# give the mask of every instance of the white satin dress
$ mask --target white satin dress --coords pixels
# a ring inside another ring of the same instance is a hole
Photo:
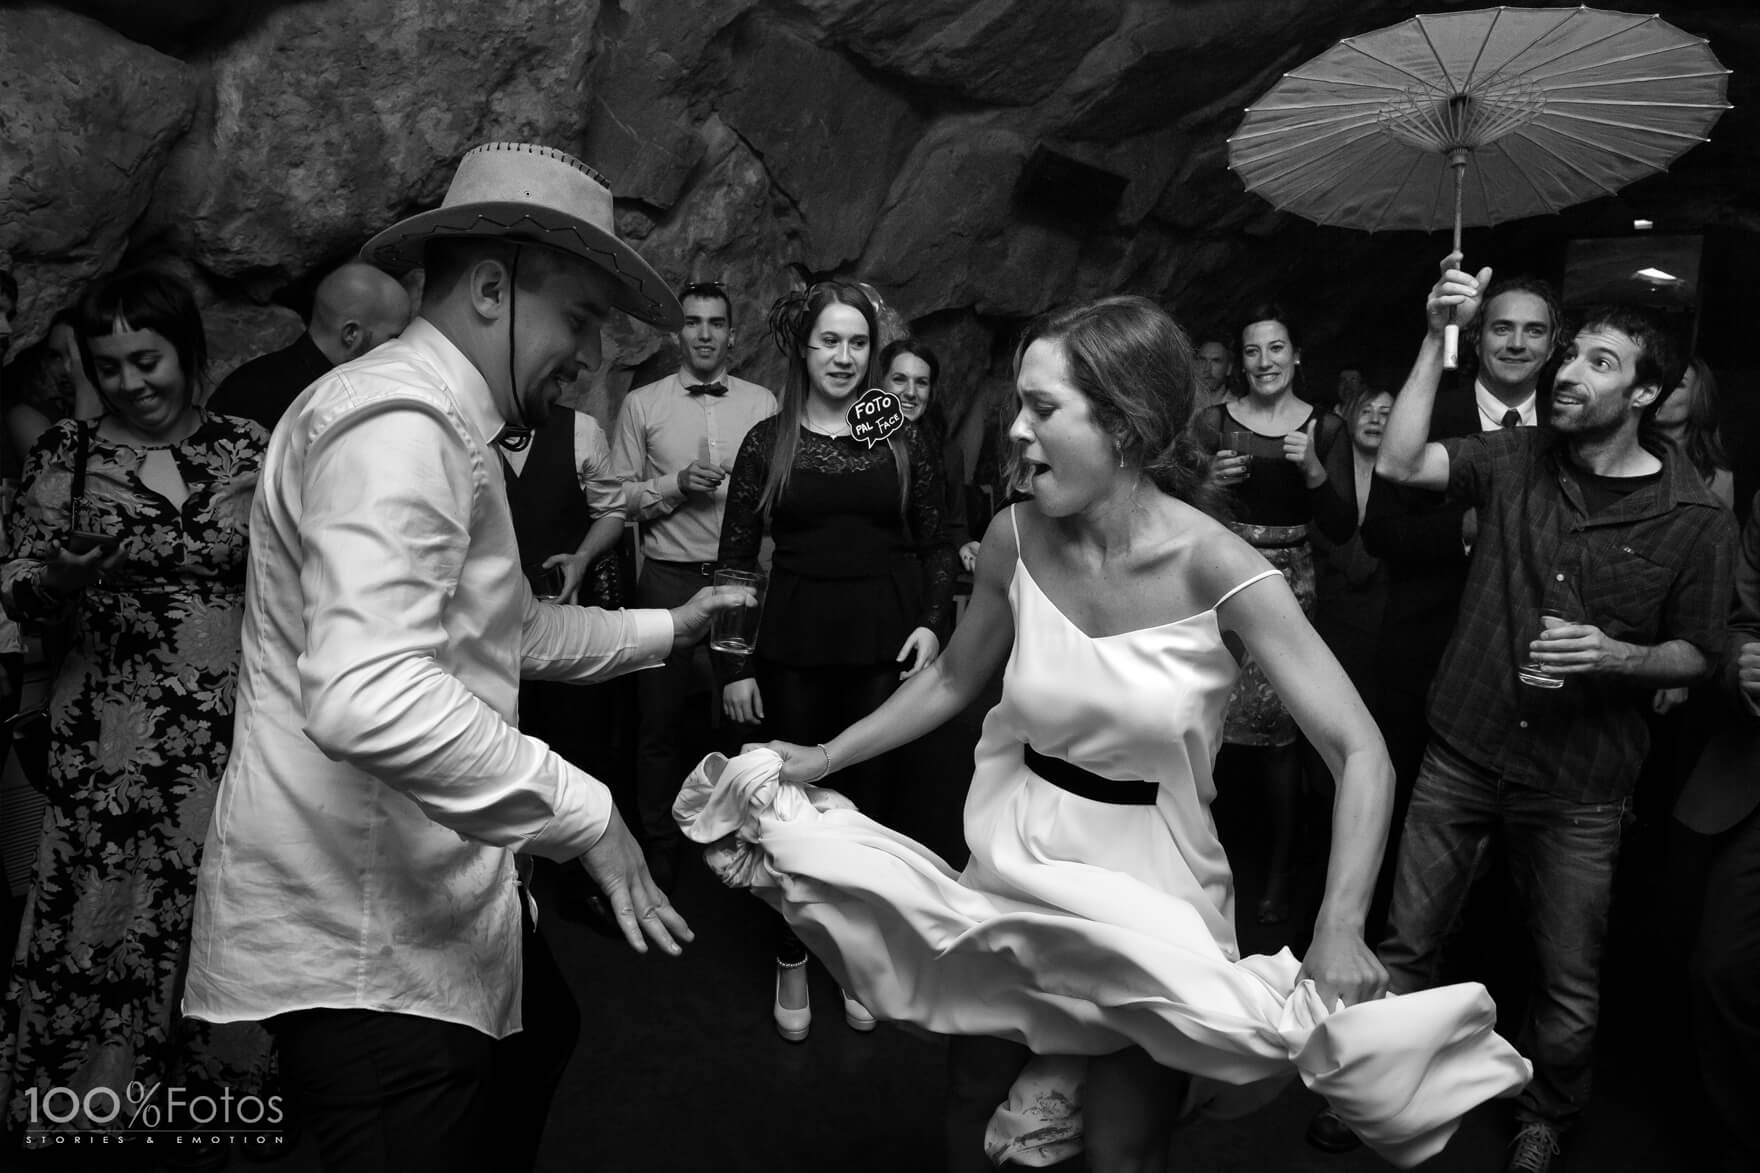
[[[1141,1044],[1158,1062],[1224,1084],[1245,1085],[1299,1074],[1375,1147],[1398,1165],[1413,1164],[1441,1150],[1461,1114],[1490,1096],[1515,1094],[1529,1077],[1529,1065],[1492,1030],[1496,1011],[1483,987],[1471,983],[1339,1010],[1323,1006],[1290,952],[1240,959],[1233,923],[1232,876],[1211,815],[1212,769],[1237,665],[1222,638],[1215,609],[1235,593],[1279,573],[1271,568],[1237,585],[1207,610],[1172,622],[1103,637],[1089,637],[1061,613],[1018,559],[1008,593],[1016,629],[1000,702],[985,720],[964,815],[971,862],[959,875],[926,848],[861,814],[835,791],[779,783],[779,758],[766,750],[704,760],[682,787],[674,815],[723,882],[750,889],[779,909],[811,949],[876,1016],[948,1034],[988,1035],[1022,1042],[1038,1055],[992,1123],[987,1145],[997,1163],[1049,1164],[1078,1149],[1081,1058]],[[1154,805],[1113,805],[1063,790],[1030,771],[1022,758],[1027,745],[1108,779],[1158,784]]]

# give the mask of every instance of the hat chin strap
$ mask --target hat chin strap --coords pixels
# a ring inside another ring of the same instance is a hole
[[[513,419],[509,421],[511,426],[529,432],[533,425],[525,419],[524,407],[518,387],[515,366],[517,339],[517,282],[520,259],[523,249],[522,245],[515,243],[509,281],[509,344],[508,369]]]

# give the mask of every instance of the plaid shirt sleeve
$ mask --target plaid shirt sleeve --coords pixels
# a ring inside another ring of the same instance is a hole
[[[1445,495],[1450,502],[1478,507],[1488,502],[1495,478],[1512,474],[1513,469],[1506,467],[1507,461],[1499,458],[1507,444],[1491,442],[1507,440],[1506,433],[1481,433],[1439,440],[1449,457],[1449,480]],[[1511,430],[1507,436],[1516,436],[1519,430]]]

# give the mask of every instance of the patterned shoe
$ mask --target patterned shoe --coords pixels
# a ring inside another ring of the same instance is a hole
[[[1521,1125],[1512,1144],[1512,1154],[1506,1166],[1506,1173],[1548,1173],[1554,1159],[1560,1154],[1559,1133],[1552,1126],[1539,1121],[1531,1121]]]

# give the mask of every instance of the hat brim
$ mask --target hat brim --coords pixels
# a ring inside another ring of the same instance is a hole
[[[681,327],[684,314],[675,296],[655,271],[632,248],[601,228],[572,216],[528,204],[493,202],[438,208],[406,218],[372,237],[361,249],[362,259],[393,271],[421,266],[423,246],[434,239],[469,237],[509,239],[541,245],[578,256],[599,268],[613,280],[612,304],[637,319],[669,330]]]

